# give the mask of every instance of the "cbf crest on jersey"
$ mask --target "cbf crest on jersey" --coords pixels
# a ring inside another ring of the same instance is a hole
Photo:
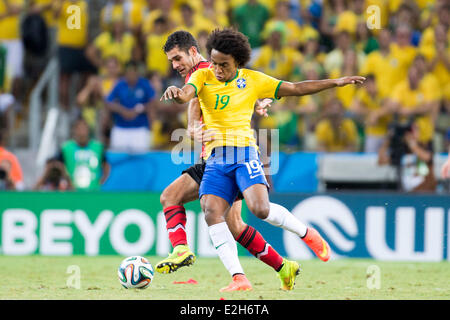
[[[242,89],[244,89],[246,86],[246,80],[243,78],[239,78],[236,80],[237,86],[237,88]]]

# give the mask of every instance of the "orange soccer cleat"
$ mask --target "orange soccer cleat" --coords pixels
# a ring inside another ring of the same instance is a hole
[[[237,274],[233,276],[233,280],[232,281],[228,286],[221,289],[220,288],[220,292],[242,291],[248,291],[252,290],[252,288],[251,284],[244,274]]]
[[[302,239],[315,254],[323,261],[328,261],[330,257],[331,250],[328,244],[322,237],[319,233],[318,231],[313,228],[309,227],[306,234]]]

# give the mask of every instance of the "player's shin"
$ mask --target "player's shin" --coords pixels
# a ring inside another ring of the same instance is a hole
[[[168,236],[173,248],[179,245],[187,244],[187,238],[185,229],[186,221],[186,214],[184,206],[172,206],[164,209],[164,213],[166,221],[166,227],[168,232]]]
[[[247,225],[243,232],[235,240],[240,243],[244,247],[253,255],[257,258],[273,268],[275,271],[279,271],[281,269],[283,262],[283,258],[279,255],[277,251],[270,246],[264,239],[260,233],[252,227]]]
[[[209,231],[210,237],[219,257],[227,270],[228,270],[231,276],[238,274],[245,274],[238,258],[236,245],[234,241],[230,239],[230,232],[226,223],[223,222],[209,226]]]
[[[284,207],[280,205],[271,202],[270,205],[269,215],[263,220],[275,226],[280,227],[288,231],[292,232],[296,234],[302,238],[306,235],[307,231],[307,226],[299,220],[288,210]]]

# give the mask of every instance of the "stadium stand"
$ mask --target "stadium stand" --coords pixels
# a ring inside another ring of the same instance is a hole
[[[280,151],[295,159],[297,154],[318,152],[318,164],[309,166],[308,176],[318,176],[317,188],[324,188],[327,181],[347,182],[356,188],[383,180],[377,188],[392,188],[392,166],[387,169],[378,165],[374,157],[386,139],[393,140],[403,133],[393,129],[406,123],[415,123],[419,131],[419,143],[428,146],[434,155],[433,166],[438,185],[435,190],[447,189],[436,168],[445,160],[450,140],[450,6],[446,0],[415,1],[395,0],[283,0],[279,1],[261,0],[106,0],[92,1],[0,0],[0,111],[7,147],[17,155],[23,167],[25,189],[31,189],[44,171],[45,159],[50,158],[70,136],[70,126],[82,115],[90,126],[92,136],[108,147],[113,116],[106,111],[105,99],[123,74],[124,66],[131,61],[154,89],[156,97],[168,85],[181,83],[182,79],[172,70],[161,48],[168,34],[179,29],[189,30],[198,38],[203,54],[206,35],[216,27],[234,26],[249,37],[254,52],[249,67],[289,81],[308,80],[359,74],[370,78],[370,86],[338,88],[312,96],[274,101],[267,118],[254,116],[255,129],[279,129]],[[152,111],[150,153],[169,153],[175,144],[170,138],[173,131],[186,126],[185,107],[154,102]],[[48,38],[33,41],[33,37],[42,37],[43,33],[30,32],[31,24],[48,30]],[[290,181],[277,189],[295,191]],[[145,185],[136,181],[135,190],[145,190]],[[38,49],[36,43],[48,41],[48,45]],[[362,178],[354,172],[371,172]],[[7,107],[4,97],[14,97]],[[374,12],[367,9],[370,5],[379,9]],[[343,158],[340,152],[354,152]],[[33,161],[39,152],[40,162]],[[338,166],[343,160],[350,165]],[[334,121],[337,115],[345,120]],[[113,187],[106,181],[107,190]],[[111,178],[115,177],[113,164]]]

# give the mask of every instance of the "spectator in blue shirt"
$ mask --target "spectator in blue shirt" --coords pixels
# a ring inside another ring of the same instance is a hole
[[[138,67],[135,62],[130,62],[126,64],[124,78],[119,80],[106,99],[106,107],[112,113],[113,125],[111,132],[110,145],[110,149],[120,151],[136,153],[149,151],[151,144],[151,123],[155,109],[154,101],[155,91],[148,80],[139,76]]]

